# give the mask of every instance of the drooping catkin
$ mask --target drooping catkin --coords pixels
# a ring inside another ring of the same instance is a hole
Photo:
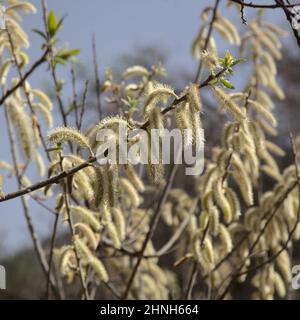
[[[210,264],[214,264],[215,262],[215,255],[213,247],[211,240],[207,237],[206,237],[204,241],[204,252],[207,259]]]
[[[56,128],[49,132],[48,138],[51,143],[54,144],[60,144],[69,141],[76,143],[79,146],[88,149],[92,153],[88,140],[80,131],[74,128],[64,127],[58,127],[60,128]]]
[[[198,111],[200,111],[202,110],[202,106],[199,93],[199,88],[197,84],[190,84],[187,91],[187,100],[191,107],[192,108]]]
[[[31,122],[24,108],[21,107],[16,100],[10,99],[7,103],[8,114],[16,132],[17,132],[18,138],[21,144],[22,149],[26,159],[33,159],[35,155],[35,139],[34,134],[32,128]]]
[[[120,240],[122,241],[125,239],[126,233],[126,221],[122,212],[119,208],[113,207],[115,208],[112,208],[113,217],[115,222],[116,227],[119,235]]]
[[[216,200],[217,203],[221,209],[223,213],[224,219],[226,223],[230,223],[232,221],[233,215],[232,209],[229,202],[226,197],[225,194],[225,190],[222,185],[222,179],[220,179],[214,183],[214,196]]]
[[[109,237],[113,244],[115,248],[119,249],[121,248],[121,244],[120,235],[118,232],[118,231],[115,226],[112,222],[113,221],[107,221],[106,224],[106,228],[108,237]]]
[[[71,214],[73,216],[81,221],[86,223],[92,227],[95,231],[99,231],[101,227],[101,225],[99,221],[97,220],[96,216],[96,212],[94,212],[84,207],[80,206],[70,206]]]
[[[52,128],[53,126],[53,119],[51,111],[43,104],[39,103],[35,103],[31,105],[33,108],[38,110],[41,114],[42,115],[45,122],[48,128]]]
[[[62,275],[66,275],[68,273],[69,269],[69,264],[70,260],[74,257],[74,252],[71,246],[67,246],[60,248],[59,252],[58,265],[59,270]]]
[[[137,207],[140,205],[141,201],[141,199],[138,193],[135,188],[128,179],[122,178],[120,178],[120,187],[128,196],[133,207]]]
[[[277,124],[277,120],[276,119],[271,112],[262,105],[256,101],[252,100],[253,99],[248,99],[248,105],[254,109],[258,113],[264,116],[266,120],[267,120],[274,126],[278,125]]]
[[[119,128],[120,125],[127,127],[129,126],[128,121],[122,117],[117,115],[118,116],[108,117],[107,117],[100,121],[100,122],[97,126],[97,131],[104,129],[111,129],[115,131],[116,133]]]
[[[50,110],[52,110],[52,106],[53,106],[51,101],[47,95],[42,91],[38,89],[31,89],[30,91],[30,95],[31,94],[37,98],[43,106]]]
[[[193,136],[189,134],[186,134],[187,130],[191,128],[189,113],[189,104],[185,102],[182,102],[176,107],[175,112],[176,127],[181,131],[181,134],[184,140],[183,140],[185,145],[187,146],[191,144],[193,140]]]
[[[235,169],[232,174],[235,179],[236,183],[238,184],[244,199],[247,204],[249,205],[253,204],[253,192],[251,180],[248,175],[245,169],[242,161],[238,155],[234,153],[232,156],[232,165],[233,165]]]
[[[117,191],[118,191],[119,177],[118,166],[113,164],[112,165],[106,164],[102,171],[98,171],[99,177],[103,178],[102,179],[103,195],[102,200],[103,204],[110,206],[108,207],[113,207],[115,206]]]
[[[217,86],[213,86],[213,91],[215,95],[215,96],[221,105],[222,106],[226,109],[228,109],[234,116],[237,120],[241,120],[245,118],[246,116],[244,109],[241,108],[230,98],[231,97],[219,88]]]
[[[178,96],[177,96],[172,88],[164,84],[159,83],[155,83],[152,90],[150,91],[146,97],[144,105],[144,110],[146,111],[148,106],[151,104],[157,104],[157,102],[162,101],[164,101],[170,97],[172,97],[176,99],[178,99]]]
[[[75,230],[77,231],[77,230],[81,232],[83,236],[85,236],[92,250],[96,250],[96,247],[97,249],[99,239],[93,231],[90,226],[84,223],[80,223],[80,222],[74,225]]]
[[[75,249],[80,258],[82,263],[87,264],[88,264],[91,259],[92,261],[93,255],[91,251],[82,239],[77,235],[75,235],[73,241]]]
[[[141,76],[147,77],[149,74],[148,70],[144,67],[139,65],[135,65],[135,66],[130,67],[125,70],[122,75],[122,77],[126,79],[134,77]]]
[[[231,236],[227,228],[222,224],[220,224],[219,227],[219,235],[222,245],[222,246],[224,249],[225,253],[227,253],[231,252],[233,245],[232,246],[232,241]]]
[[[95,257],[93,257],[89,260],[89,264],[94,270],[101,281],[108,282],[109,280],[109,276],[104,266],[100,260]]]
[[[127,164],[126,166],[125,164],[125,170],[124,170],[126,175],[129,180],[139,192],[143,192],[145,188],[143,181],[140,178],[134,168],[131,164]]]
[[[29,2],[24,1],[20,2],[11,1],[12,4],[6,8],[5,12],[8,14],[12,11],[15,11],[20,10],[26,12],[32,13],[36,13],[37,11],[35,6]]]

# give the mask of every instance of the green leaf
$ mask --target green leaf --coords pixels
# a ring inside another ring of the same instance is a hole
[[[80,52],[80,50],[78,49],[74,49],[70,50],[62,50],[57,53],[56,57],[61,58],[59,59],[67,60],[74,56],[79,54]]]
[[[231,55],[229,51],[227,49],[225,56],[225,61],[224,62],[226,66],[229,66],[230,64],[231,59]]]
[[[235,89],[235,88],[229,81],[225,79],[221,79],[221,83],[226,87],[230,89]]]
[[[64,65],[66,64],[65,60],[59,57],[55,56],[54,59],[55,64],[59,64]]]
[[[242,62],[245,62],[247,60],[243,58],[241,58],[234,60],[231,64],[231,66],[234,66]]]
[[[41,31],[36,29],[31,30],[36,33],[46,40],[47,40],[47,35]]]
[[[48,21],[47,21],[49,33],[52,38],[55,34],[57,30],[58,26],[57,20],[55,14],[53,10],[51,10],[48,16]]]
[[[214,79],[208,84],[212,85],[216,84],[219,80],[220,79],[216,78]]]

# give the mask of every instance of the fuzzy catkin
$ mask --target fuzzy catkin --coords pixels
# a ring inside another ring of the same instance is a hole
[[[109,280],[109,276],[104,266],[100,260],[95,257],[94,257],[89,260],[89,264],[94,270],[101,281],[108,282]]]
[[[99,231],[101,227],[101,225],[99,221],[98,221],[96,217],[96,213],[84,207],[78,206],[70,206],[71,214],[71,215],[80,220],[83,222],[84,222],[91,226],[95,231]]]
[[[64,127],[59,127],[61,128],[56,128],[49,132],[48,138],[51,143],[54,144],[58,144],[63,143],[69,141],[71,141],[75,143],[79,146],[87,149],[91,151],[91,149],[87,138],[78,130],[74,128]]]

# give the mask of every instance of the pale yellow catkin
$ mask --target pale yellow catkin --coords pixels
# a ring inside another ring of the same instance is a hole
[[[7,108],[9,116],[16,131],[24,154],[27,159],[33,159],[35,155],[35,137],[32,128],[31,122],[24,108],[21,107],[16,100],[12,99],[7,102]]]
[[[112,207],[112,211],[115,223],[119,236],[119,237],[122,242],[125,238],[126,234],[126,221],[122,212],[119,208],[114,207],[113,209]]]
[[[96,249],[98,245],[98,238],[94,232],[88,224],[82,223],[79,222],[74,225],[75,230],[77,231],[77,230],[81,232],[83,236],[85,236],[92,250],[96,250]]]
[[[64,127],[58,127],[60,128],[56,128],[49,132],[48,137],[49,141],[53,144],[57,144],[64,143],[68,141],[74,142],[75,143],[79,146],[87,149],[91,151],[91,149],[87,138],[78,130],[74,128]]]
[[[231,99],[229,95],[216,86],[213,86],[213,91],[215,95],[215,96],[221,105],[222,106],[230,111],[236,118],[236,119],[241,120],[245,118],[246,117],[245,112],[242,108],[241,108]]]
[[[143,192],[145,188],[144,184],[140,177],[138,175],[134,168],[131,164],[127,164],[126,166],[125,164],[125,173],[127,177],[129,180],[139,192]]]
[[[222,224],[220,224],[219,227],[219,235],[222,245],[224,249],[225,253],[227,253],[231,252],[233,246],[231,236],[227,228]]]
[[[121,244],[120,235],[117,230],[115,226],[112,222],[113,221],[107,221],[106,224],[106,228],[108,236],[112,242],[115,248],[119,249],[121,248]]]
[[[89,265],[93,268],[100,280],[104,282],[108,282],[109,280],[109,276],[104,266],[100,260],[95,257],[92,257],[89,261]]]
[[[232,209],[225,195],[224,189],[222,185],[222,179],[219,179],[214,185],[214,195],[217,203],[220,207],[223,213],[225,222],[228,223],[229,223],[232,221],[233,215]]]
[[[96,217],[96,213],[84,207],[80,206],[70,206],[71,214],[73,216],[81,221],[86,223],[92,227],[95,231],[99,231],[101,227],[101,225],[99,221],[98,221]]]
[[[130,67],[125,70],[126,71],[122,73],[123,78],[127,79],[133,77],[142,76],[147,77],[149,74],[148,70],[144,67],[139,65],[135,65],[135,66]]]

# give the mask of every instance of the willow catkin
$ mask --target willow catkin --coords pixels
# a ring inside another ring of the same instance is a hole
[[[18,105],[17,101],[10,99],[7,103],[8,114],[17,133],[24,154],[27,159],[33,159],[35,155],[35,140],[30,119],[25,110],[25,109]]]
[[[5,84],[7,80],[7,76],[13,63],[13,60],[11,59],[7,59],[1,64],[0,71],[0,84],[3,85]]]
[[[80,206],[70,206],[71,215],[83,222],[84,222],[91,226],[95,231],[99,231],[101,227],[101,225],[99,221],[97,220],[96,216],[96,212],[94,212],[84,207]]]
[[[127,164],[126,166],[125,164],[125,170],[124,170],[126,175],[129,180],[139,192],[143,192],[145,188],[143,181],[140,178],[134,168],[131,164]]]
[[[137,207],[140,205],[141,201],[141,199],[138,193],[135,188],[131,183],[130,181],[124,178],[120,178],[120,187],[128,196],[133,207]]]
[[[121,247],[121,244],[120,235],[114,224],[113,225],[112,221],[106,221],[106,228],[107,234],[109,238],[112,242],[114,247],[118,249],[122,248]]]
[[[231,99],[229,95],[216,86],[213,86],[213,91],[215,95],[221,106],[228,110],[234,115],[237,120],[241,120],[245,118],[246,117],[245,112],[242,108],[241,108]]]
[[[89,225],[82,223],[79,222],[74,225],[74,228],[77,232],[77,230],[81,232],[83,236],[85,236],[92,250],[96,250],[96,247],[97,249],[99,239]]]
[[[59,270],[62,275],[66,275],[68,273],[69,269],[69,265],[70,261],[74,256],[74,252],[71,246],[65,246],[60,249],[58,253],[57,251],[56,257],[58,255],[60,256],[55,258],[58,260],[58,266]]]
[[[37,12],[36,7],[32,4],[28,2],[23,1],[21,2],[15,2],[15,4],[13,0],[12,4],[7,7],[5,11],[7,15],[8,14],[12,11],[16,11],[20,10],[26,12],[35,14]]]
[[[107,272],[104,266],[100,260],[95,257],[93,257],[89,260],[89,264],[93,269],[96,273],[98,277],[101,281],[107,282],[109,281],[109,277]]]
[[[70,141],[75,143],[79,146],[87,149],[91,151],[89,152],[92,152],[87,138],[78,130],[74,128],[64,127],[58,127],[60,128],[56,128],[49,132],[48,137],[49,141],[53,144],[59,144],[64,143]]]
[[[29,40],[27,35],[22,28],[18,22],[12,18],[8,16],[7,15],[5,20],[6,22],[6,27],[11,35],[12,41],[15,49],[16,48],[21,48],[19,47],[29,48],[30,45]]]
[[[46,169],[45,165],[44,160],[38,151],[37,153],[36,151],[35,158],[35,162],[36,162],[39,174],[41,177],[45,175],[46,171]]]
[[[185,146],[187,146],[191,144],[193,140],[193,136],[189,134],[186,134],[187,130],[191,128],[191,126],[189,114],[189,104],[185,102],[182,102],[176,107],[175,112],[175,116],[176,126],[181,132]]]
[[[235,42],[235,40],[233,36],[228,29],[224,28],[224,25],[219,21],[215,21],[213,25],[215,30],[219,32],[222,38],[228,42],[230,44],[234,44]]]
[[[285,156],[285,151],[275,144],[270,141],[265,140],[265,145],[270,152],[276,155],[281,157]]]
[[[116,197],[117,189],[118,191],[119,178],[118,174],[119,174],[117,165],[113,165],[106,164],[102,171],[98,171],[99,177],[100,178],[102,178],[103,196],[101,202],[106,206],[112,207],[115,206]]]
[[[280,298],[284,298],[286,295],[286,287],[284,282],[281,276],[276,272],[274,272],[273,276],[273,280],[275,288],[275,289],[277,293]]]
[[[50,110],[52,110],[53,105],[51,101],[47,95],[42,91],[38,89],[31,89],[30,91],[30,95],[31,94],[38,99],[41,104],[45,107]]]
[[[285,280],[285,281],[289,283],[291,280],[291,267],[290,258],[288,252],[285,250],[280,253],[280,255],[276,258],[275,262],[282,276]],[[279,250],[279,248],[276,248],[275,252]]]
[[[231,252],[233,246],[231,236],[227,228],[222,224],[220,224],[219,227],[219,235],[221,243],[225,253],[227,253]]]
[[[52,128],[53,126],[53,119],[51,111],[44,105],[40,103],[36,103],[32,104],[33,109],[37,109],[41,114],[48,128]]]
[[[119,208],[113,207],[115,208],[112,208],[113,217],[115,222],[116,228],[118,232],[120,240],[122,241],[125,239],[126,233],[126,221],[122,212]]]
[[[118,130],[120,125],[124,125],[122,126],[128,127],[129,125],[127,120],[120,116],[115,116],[111,117],[107,117],[100,121],[100,123],[96,126],[97,130],[98,131],[104,129],[111,129],[115,131]]]
[[[217,21],[226,31],[226,33],[230,34],[230,38],[234,44],[239,45],[240,45],[241,41],[239,34],[236,28],[231,22],[231,21],[224,17],[220,17],[220,15],[217,20]],[[228,35],[227,36],[228,38]]]
[[[178,97],[175,93],[173,89],[167,85],[159,83],[155,83],[152,90],[150,91],[146,97],[144,105],[144,110],[147,110],[147,107],[151,104],[158,104],[156,103],[160,101],[164,101],[168,98],[172,97],[176,99],[178,99]]]
[[[256,112],[260,114],[274,126],[277,126],[277,121],[273,114],[266,108],[262,105],[256,101],[252,100],[253,99],[248,99],[248,105],[253,108]]]
[[[220,67],[220,64],[219,59],[215,51],[207,50],[202,50],[200,53],[200,58],[201,60],[204,64],[210,71],[211,73],[215,73],[216,69]]]
[[[242,161],[237,154],[233,154],[232,157],[232,165],[233,165],[235,169],[232,174],[235,179],[236,183],[238,184],[244,199],[247,204],[249,205],[253,204],[253,190],[251,180],[245,169]]]
[[[139,65],[135,65],[135,66],[130,67],[125,70],[122,75],[122,77],[126,79],[134,77],[141,76],[147,77],[149,74],[148,70],[144,67]]]
[[[230,204],[231,207],[234,213],[233,218],[236,220],[238,220],[241,215],[241,208],[239,200],[237,195],[235,191],[232,189],[228,187],[226,189],[226,195]]]
[[[214,183],[214,196],[216,200],[217,203],[221,209],[223,213],[224,219],[226,223],[230,223],[232,221],[233,215],[232,209],[229,202],[226,197],[225,194],[225,190],[222,185],[222,179],[220,179]]]
[[[90,263],[89,262],[93,257],[93,255],[91,251],[83,240],[77,235],[75,235],[73,241],[75,249],[80,258],[82,263],[86,264]]]
[[[206,237],[204,241],[204,252],[207,259],[210,264],[214,264],[215,262],[215,255],[213,247],[211,240],[207,237]]]

